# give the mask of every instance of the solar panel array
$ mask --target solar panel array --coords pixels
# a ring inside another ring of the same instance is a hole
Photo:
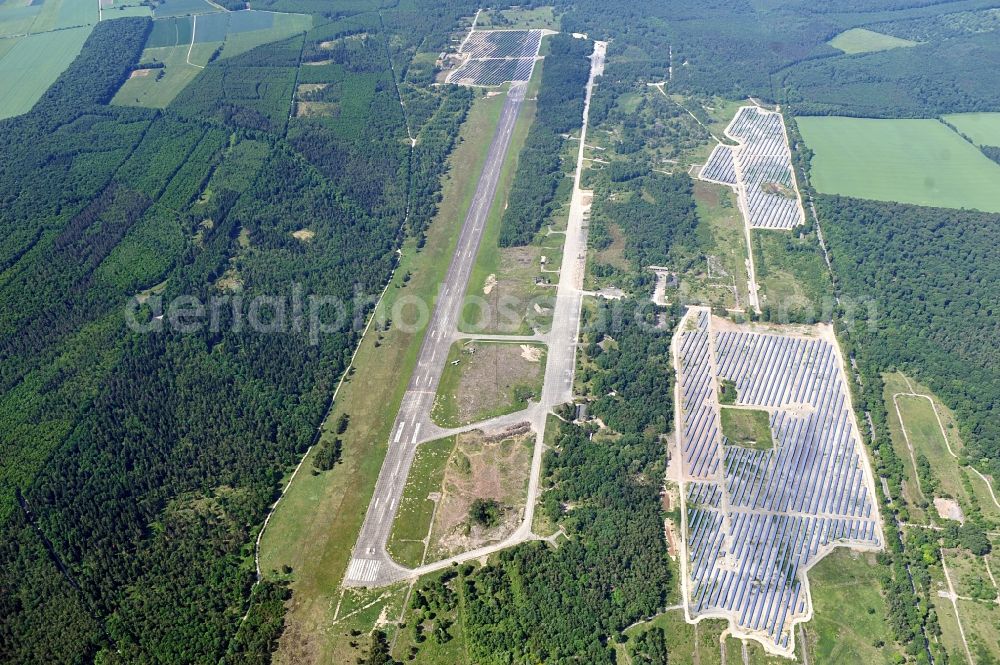
[[[531,58],[519,58],[517,59],[497,59],[471,60],[453,72],[449,78],[449,82],[486,86],[495,86],[507,82],[524,82],[530,79],[535,59]]]
[[[538,53],[543,32],[539,30],[515,30],[483,31],[473,30],[461,46],[460,53],[466,56],[465,62],[448,76],[447,82],[469,85],[496,86],[508,82],[523,82],[530,79]]]
[[[792,176],[791,155],[787,143],[781,114],[754,106],[740,107],[726,131],[727,135],[741,143],[737,147],[718,145],[699,175],[702,179],[738,186],[751,228],[788,230],[804,222],[804,215]]]
[[[805,570],[837,543],[865,549],[881,548],[881,532],[871,490],[873,482],[864,460],[833,343],[828,340],[739,330],[713,331],[708,311],[698,309],[695,328],[680,333],[679,348],[682,426],[681,455],[686,515],[687,573],[687,603],[691,615],[726,616],[744,633],[767,643],[779,652],[793,651],[792,624],[807,615],[811,605],[802,583]],[[730,445],[720,431],[718,405],[714,392],[723,378],[736,383],[737,405],[768,409],[775,446],[767,451]]]
[[[495,58],[532,58],[538,53],[542,34],[541,30],[501,30],[499,31],[473,31],[462,46],[461,53],[466,54],[472,59]]]
[[[732,147],[722,144],[718,144],[713,151],[708,160],[699,173],[701,179],[728,185],[735,185],[737,182]]]

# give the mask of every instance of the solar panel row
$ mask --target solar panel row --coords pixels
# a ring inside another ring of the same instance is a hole
[[[737,186],[744,196],[747,217],[751,228],[788,230],[804,222],[804,216],[792,176],[791,154],[787,143],[781,114],[754,106],[746,106],[739,109],[725,133],[741,143],[737,147],[718,144],[698,176],[705,180]]]
[[[790,652],[793,644],[792,625],[810,611],[808,593],[803,589],[804,571],[836,544],[872,549],[881,548],[881,533],[872,494],[872,480],[864,460],[836,350],[828,339],[758,332],[745,329],[714,331],[707,309],[692,310],[695,326],[678,334],[678,351],[681,404],[680,446],[686,519],[684,538],[687,548],[687,603],[690,614],[728,617],[742,633],[767,642],[777,651]],[[768,409],[775,446],[767,451],[730,445],[722,433],[716,391],[723,378],[736,384],[737,406]]]

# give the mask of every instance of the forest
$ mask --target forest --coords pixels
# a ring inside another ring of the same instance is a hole
[[[1000,55],[1000,42],[994,32],[959,37],[945,41],[850,57],[839,57],[809,61],[775,74],[775,98],[800,115],[842,115],[866,117],[933,117],[945,113],[991,111],[1000,108],[1000,71],[995,65]]]
[[[792,0],[758,3],[747,0],[641,0],[625,6],[592,0],[561,0],[554,4],[567,10],[562,20],[563,29],[586,33],[596,39],[613,39],[607,57],[619,63],[619,76],[634,76],[653,83],[668,80],[677,92],[725,96],[736,99],[752,96],[792,106],[799,112],[884,117],[907,117],[998,108],[995,63],[997,52],[996,27],[965,18],[996,5],[989,0],[901,1],[876,4],[854,0],[814,3]],[[931,42],[913,48],[850,56],[825,43],[839,33],[859,25],[907,37],[920,30],[920,41]],[[673,64],[669,77],[664,65]]]
[[[843,334],[851,340],[866,382],[892,369],[901,369],[925,382],[957,415],[968,458],[985,472],[998,473],[1000,422],[995,409],[1000,402],[1000,376],[995,363],[1000,331],[983,323],[997,316],[1000,305],[1000,215],[826,196],[819,196],[817,203],[842,298],[855,305]]]
[[[535,118],[519,157],[517,169],[502,219],[499,240],[500,247],[515,246],[529,244],[553,210],[553,203],[559,185],[565,181],[565,171],[575,165],[564,165],[561,155],[565,141],[563,135],[573,131],[581,125],[584,100],[583,91],[589,76],[592,42],[560,34],[549,38],[550,51],[544,62]]]
[[[419,45],[447,42],[447,29],[463,10],[459,3],[411,3],[364,19],[338,14],[335,20],[363,24],[370,37],[356,69],[337,71],[328,81],[375,92],[358,98],[368,106],[350,117],[323,120],[328,135],[337,139],[319,145],[306,144],[303,119],[289,116],[304,53],[338,29],[321,20],[313,33],[212,62],[164,112],[105,105],[139,61],[150,23],[148,19],[101,21],[79,56],[28,114],[0,122],[0,218],[7,232],[0,243],[0,661],[19,662],[267,662],[282,628],[287,589],[275,583],[254,584],[253,539],[283,475],[311,443],[357,337],[357,325],[314,338],[294,314],[266,309],[263,322],[284,334],[258,334],[242,324],[253,316],[257,296],[293,303],[314,295],[337,296],[349,304],[346,321],[364,321],[366,296],[380,292],[406,234],[419,234],[436,209],[443,166],[473,97],[467,90],[426,90],[418,114],[407,116],[392,62],[408,62]],[[177,297],[222,302],[213,324],[184,329],[155,318]],[[374,3],[354,3],[362,18]],[[348,172],[330,166],[347,158]]]
[[[666,455],[662,436],[671,426],[673,388],[670,380],[668,347],[673,326],[652,330],[656,317],[643,311],[638,302],[631,301],[617,313],[595,312],[594,317],[614,318],[607,340],[616,339],[614,352],[608,351],[608,362],[591,370],[590,398],[612,387],[644,406],[624,414],[611,425],[617,432],[596,430],[596,426],[557,422],[553,448],[544,456],[540,512],[564,528],[568,536],[556,549],[544,542],[529,542],[498,554],[482,567],[467,564],[446,571],[441,577],[422,582],[413,595],[410,606],[425,620],[434,620],[432,641],[448,641],[452,624],[462,625],[471,661],[485,664],[523,662],[610,664],[617,662],[614,648],[626,627],[663,609],[675,584],[666,553],[660,495]],[[604,417],[617,410],[598,401],[593,406]],[[649,643],[641,648],[650,654],[665,650],[664,644]],[[406,630],[422,630],[420,621],[407,621]]]

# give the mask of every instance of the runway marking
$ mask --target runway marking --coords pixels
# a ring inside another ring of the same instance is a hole
[[[381,566],[381,562],[377,560],[357,558],[353,558],[350,562],[346,577],[347,579],[362,582],[371,582],[376,579]]]
[[[414,431],[413,436],[411,440],[411,443],[416,443],[420,429],[422,425],[422,423],[417,423],[416,427]]]
[[[401,437],[403,430],[405,426],[405,423],[400,423],[399,427],[395,436],[394,443],[398,443]]]

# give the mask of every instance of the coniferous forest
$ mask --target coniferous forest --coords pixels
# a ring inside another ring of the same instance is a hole
[[[153,20],[122,17],[98,22],[80,53],[27,114],[0,121],[0,645],[0,663],[267,663],[282,631],[290,589],[280,582],[255,583],[254,539],[286,476],[313,442],[372,304],[393,272],[405,239],[421,241],[440,204],[442,176],[477,91],[437,83],[435,58],[453,46],[453,32],[480,7],[470,0],[262,0],[254,9],[310,14],[307,31],[212,62],[163,110],[113,105],[112,98],[140,63]],[[536,111],[501,224],[501,246],[529,244],[553,212],[573,165],[565,162],[568,138],[579,127],[593,39],[609,40],[608,67],[595,92],[590,118],[644,117],[607,140],[624,154],[669,131],[669,117],[711,123],[703,108],[686,111],[667,96],[758,98],[791,114],[910,117],[1000,109],[997,33],[937,19],[944,6],[975,13],[994,8],[993,0],[860,0],[751,2],[747,0],[553,0],[562,34],[549,38]],[[445,574],[462,588],[465,637],[474,662],[615,662],[625,627],[660,610],[676,587],[667,563],[660,493],[673,410],[669,342],[677,311],[625,302],[588,308],[576,385],[609,431],[561,422],[545,457],[539,513],[567,534],[558,548],[531,542]],[[1000,478],[1000,377],[996,364],[1000,216],[816,195],[840,308],[833,320],[864,382],[855,405],[871,414],[879,471],[898,494],[902,466],[892,450],[881,389],[882,373],[900,368],[927,385],[956,413],[967,461]],[[639,268],[669,262],[676,246],[694,244],[698,221],[689,175],[615,161],[595,182],[591,245],[610,247],[612,222],[622,233],[622,256]],[[919,553],[940,543],[890,532],[882,562],[890,625],[919,658],[937,618],[925,612],[932,582]],[[902,49],[845,55],[826,42],[849,28],[862,25],[918,44]],[[347,303],[337,330],[316,336],[294,305],[319,295]],[[664,634],[653,629],[635,640],[635,662],[666,662]],[[662,97],[627,115],[623,98],[665,83]],[[954,526],[941,541],[983,550],[982,534]],[[343,450],[333,443],[315,457],[315,471],[336,467]],[[369,662],[390,662],[388,641],[375,630]],[[590,335],[591,317],[618,317],[610,333]],[[648,286],[654,277],[644,270],[632,286]],[[282,335],[250,331],[250,319]],[[804,150],[794,157],[801,170],[809,167]],[[695,131],[675,140],[702,141]]]
[[[138,61],[152,21],[140,17],[97,24],[84,50],[28,114],[0,122],[0,214],[5,232],[0,243],[0,366],[3,469],[0,484],[0,660],[7,662],[257,662],[268,657],[281,627],[286,589],[264,583],[254,589],[253,540],[284,472],[310,444],[359,333],[356,325],[390,274],[402,238],[421,233],[436,209],[440,176],[473,95],[463,88],[424,89],[418,100],[407,66],[417,46],[444,45],[461,3],[432,3],[381,12],[316,12],[313,31],[212,63],[167,109],[160,111],[107,105]],[[358,113],[348,118],[296,118],[291,105],[300,64],[334,35],[363,34],[329,64],[307,68],[312,76],[335,75],[357,95]],[[338,331],[311,339],[308,327],[278,306],[249,311],[258,294],[289,302],[317,295],[361,303]],[[180,296],[223,300],[215,321],[181,333],[157,304]],[[259,335],[238,324],[252,314],[288,333]],[[414,115],[399,102],[413,97]],[[291,235],[305,228],[308,240]]]

